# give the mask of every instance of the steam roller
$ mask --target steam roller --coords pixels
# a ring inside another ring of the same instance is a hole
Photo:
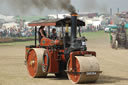
[[[81,31],[80,31],[83,26],[85,26],[85,22],[82,21],[78,19],[77,18],[78,15],[76,13],[72,13],[74,14],[71,14],[71,18],[69,17],[63,18],[65,19],[52,19],[44,20],[34,21],[28,24],[30,26],[34,26],[35,28],[35,45],[26,46],[26,53],[25,60],[28,72],[29,73],[31,77],[35,78],[39,77],[43,77],[47,78],[47,74],[51,73],[54,74],[55,74],[55,76],[59,78],[67,76],[71,82],[76,83],[96,82],[98,80],[99,76],[100,72],[101,73],[98,61],[96,58],[96,52],[94,51],[87,51],[87,48],[86,43],[87,39],[83,36],[82,38],[81,35]],[[46,27],[47,32],[48,35],[44,37],[42,37],[38,45],[37,42],[37,33],[38,27],[43,27],[41,26]],[[52,38],[51,33],[51,29],[53,26],[57,27],[60,31],[61,29],[61,36],[59,36],[55,39]],[[69,26],[70,28],[70,33],[69,30]]]

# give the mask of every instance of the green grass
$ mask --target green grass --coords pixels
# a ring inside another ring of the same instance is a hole
[[[82,33],[82,36],[86,36],[84,37],[94,39],[96,38],[103,37],[107,37],[107,36],[104,31],[100,31],[96,32],[88,32]]]
[[[128,29],[126,29],[127,34],[128,33]]]
[[[0,43],[0,46],[5,45],[34,45],[34,40],[30,41],[17,42],[5,43]]]
[[[31,37],[15,37],[11,39],[34,39],[36,37],[33,36]]]

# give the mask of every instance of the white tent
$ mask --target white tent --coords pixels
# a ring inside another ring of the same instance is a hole
[[[19,24],[18,24],[14,22],[10,23],[7,23],[3,24],[2,28],[5,29],[9,29],[7,28],[11,29],[9,28],[14,28],[18,29],[19,28]]]
[[[55,14],[57,15],[54,14],[52,15],[48,15],[49,18],[57,18],[62,19],[66,17],[71,16],[70,14]]]
[[[1,29],[0,28],[0,32],[3,32],[5,30]]]
[[[14,16],[7,16],[0,14],[0,19],[6,21],[7,22],[11,22],[15,21]]]

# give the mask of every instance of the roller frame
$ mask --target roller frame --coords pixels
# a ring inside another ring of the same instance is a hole
[[[79,74],[87,74],[87,73],[92,71],[84,72],[71,72],[67,70],[64,71],[68,73]],[[102,73],[102,71],[94,71],[92,72],[100,73]]]

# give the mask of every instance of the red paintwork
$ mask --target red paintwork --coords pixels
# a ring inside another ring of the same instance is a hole
[[[52,23],[31,23],[27,25],[29,26],[55,26],[57,24],[54,22]]]
[[[48,70],[49,73],[54,73],[59,72],[59,65],[58,58],[57,54],[59,54],[55,51],[53,51],[45,50],[45,53],[47,53],[49,57],[49,61]],[[47,63],[47,58],[46,60],[47,56],[45,59],[46,64],[45,62],[45,66]]]
[[[45,37],[41,39],[40,46],[48,46],[61,45],[63,44],[61,40],[53,40]]]
[[[70,72],[80,72],[80,65],[78,60],[74,57],[73,61],[74,65],[74,69],[75,67],[76,69],[72,71],[72,62],[70,60],[68,63],[68,67],[67,67]],[[68,74],[73,82],[77,83],[80,79],[80,74],[68,73],[70,74]]]
[[[33,77],[35,77],[37,72],[37,58],[36,54],[34,50],[31,50],[29,53],[27,60],[27,68],[29,72],[29,74]],[[34,61],[34,63],[31,62]]]
[[[66,61],[64,54],[61,55],[61,59],[63,62],[67,62]],[[58,52],[60,52],[64,53],[64,50],[58,50]]]
[[[49,59],[49,63],[48,72],[51,73],[55,73],[59,72],[59,63],[58,52],[64,52],[64,50],[53,50],[55,49],[51,50],[48,49],[44,52],[47,53],[48,53]],[[49,46],[59,45],[63,45],[62,41],[60,40],[53,40],[45,37],[41,39],[40,46],[51,47]],[[62,54],[61,59],[65,62],[66,61],[65,58],[64,54],[63,56]],[[47,60],[47,59],[46,58],[46,60]],[[45,60],[45,62],[46,62],[46,61]]]

